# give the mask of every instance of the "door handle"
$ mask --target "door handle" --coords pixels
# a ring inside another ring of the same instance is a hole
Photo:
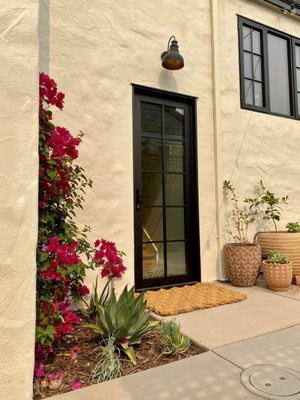
[[[143,195],[140,193],[140,189],[136,189],[136,210],[139,211],[142,204],[142,199],[147,197],[151,197],[151,195]]]

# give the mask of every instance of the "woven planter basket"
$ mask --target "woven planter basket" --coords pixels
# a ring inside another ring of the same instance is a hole
[[[265,281],[269,289],[276,291],[285,291],[289,289],[292,281],[292,263],[274,265],[266,260],[265,259],[262,263]]]
[[[233,243],[229,244],[224,244],[224,252],[225,270],[228,277],[231,283],[235,286],[243,287],[247,287],[255,285],[256,283],[261,263],[261,250],[260,245],[254,244],[242,244]]]
[[[272,231],[268,232],[259,232],[257,235],[257,243],[260,244],[262,251],[262,257],[266,258],[268,253],[272,250],[276,249],[282,254],[288,258],[288,260],[292,262],[293,270],[293,276],[300,276],[300,233],[283,231]]]

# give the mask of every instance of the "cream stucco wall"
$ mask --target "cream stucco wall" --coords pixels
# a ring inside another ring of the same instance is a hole
[[[0,302],[0,398],[4,400],[28,400],[32,398],[32,384],[34,353],[35,309],[35,251],[37,235],[37,217],[38,139],[38,5],[36,1],[14,1],[2,2],[0,10],[0,28],[1,44],[0,67],[1,97],[0,126],[0,215],[1,226],[0,235],[0,261],[1,279]]]
[[[115,241],[120,249],[125,250],[128,269],[122,283],[133,282],[134,263],[133,222],[133,164],[132,141],[132,83],[158,88],[199,97],[197,110],[199,175],[202,280],[215,280],[217,249],[216,240],[213,121],[211,53],[210,0],[195,1],[171,0],[136,1],[104,0],[93,2],[52,0],[47,10],[47,4],[44,0],[44,18],[49,17],[49,35],[43,34],[43,48],[48,49],[42,56],[41,64],[57,81],[61,90],[66,93],[66,104],[63,113],[57,113],[56,118],[74,133],[81,129],[86,133],[81,149],[80,163],[94,182],[94,188],[86,197],[85,211],[78,218],[79,223],[91,225],[93,233],[90,238],[105,237]],[[168,38],[174,34],[178,40],[181,52],[185,60],[184,70],[172,72],[161,69],[160,53],[167,47]]]
[[[300,38],[300,18],[285,15],[277,8],[260,1],[239,0],[223,1],[219,0],[219,33],[220,63],[222,67],[220,76],[221,110],[221,158],[222,171],[219,180],[230,179],[238,189],[241,198],[252,193],[255,183],[261,179],[270,189],[280,196],[290,195],[289,205],[284,207],[283,217],[280,225],[283,229],[288,221],[299,221],[300,213],[299,201],[300,197],[300,188],[299,183],[300,165],[298,157],[300,150],[300,122],[297,120],[240,109],[239,70],[237,20],[237,15],[243,16],[296,37]]]
[[[198,156],[200,228],[202,280],[213,280],[220,276],[218,263],[224,236],[224,212],[221,186],[224,179],[230,179],[238,187],[241,197],[252,190],[255,183],[260,179],[280,195],[289,194],[291,198],[282,223],[298,219],[297,200],[300,196],[297,180],[299,169],[297,161],[297,129],[299,121],[246,111],[240,107],[237,19],[239,14],[299,37],[299,19],[283,15],[279,10],[260,0],[204,0],[200,1],[166,0],[142,1],[128,0],[125,5],[121,0],[102,0],[97,2],[41,0],[41,67],[58,81],[60,89],[67,94],[64,112],[55,114],[58,121],[76,133],[80,129],[86,133],[81,149],[80,163],[85,167],[87,175],[94,180],[94,189],[88,193],[84,212],[78,216],[78,223],[92,225],[91,241],[98,237],[106,237],[117,242],[118,247],[127,253],[126,263],[129,268],[123,283],[133,283],[134,262],[133,229],[133,164],[132,141],[132,92],[131,83],[197,96]],[[185,61],[185,69],[174,72],[163,70],[160,64],[160,53],[165,49],[168,38],[175,34]]]

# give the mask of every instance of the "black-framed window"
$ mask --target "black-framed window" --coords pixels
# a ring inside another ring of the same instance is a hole
[[[241,107],[243,108],[275,115],[300,119],[300,40],[294,37],[242,17],[238,17],[239,39],[240,71],[240,79]]]

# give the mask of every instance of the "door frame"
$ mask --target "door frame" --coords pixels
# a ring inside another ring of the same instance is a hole
[[[197,98],[192,96],[180,94],[168,91],[151,88],[135,84],[132,84],[133,90],[133,120],[133,140],[134,194],[134,272],[135,286],[137,291],[148,289],[152,289],[190,284],[200,281],[201,272],[200,257],[199,217],[199,216],[197,160],[197,133],[196,104]],[[142,248],[140,216],[140,211],[137,210],[136,193],[136,186],[140,179],[141,152],[138,148],[139,140],[135,135],[139,128],[139,121],[137,117],[141,113],[136,111],[140,104],[140,97],[151,100],[151,98],[156,100],[179,102],[183,103],[189,107],[189,137],[190,141],[189,146],[190,152],[185,156],[189,157],[189,164],[192,167],[186,172],[190,174],[186,185],[192,184],[192,188],[188,187],[187,192],[192,194],[189,199],[188,204],[191,209],[187,214],[187,218],[186,223],[189,228],[188,232],[193,234],[187,238],[186,244],[191,251],[186,253],[187,264],[191,269],[188,280],[184,275],[173,276],[166,278],[156,278],[143,280],[142,271]]]

